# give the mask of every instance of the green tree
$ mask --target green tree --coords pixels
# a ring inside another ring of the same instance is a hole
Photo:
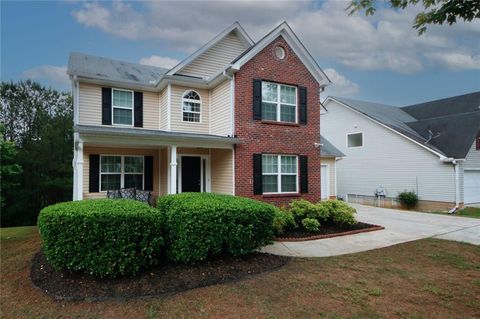
[[[71,199],[72,189],[73,127],[73,108],[70,94],[43,87],[39,84],[31,81],[24,81],[16,83],[10,83],[2,82],[0,89],[0,104],[1,110],[0,119],[4,126],[4,139],[16,144],[18,151],[14,162],[23,168],[17,192],[5,197],[6,202],[3,211],[8,211],[8,220],[2,215],[2,225],[35,224],[40,209],[54,203]]]
[[[471,21],[476,18],[480,18],[480,0],[388,0],[384,2],[390,3],[391,7],[398,9],[405,9],[407,6],[421,4],[425,10],[416,15],[413,25],[413,27],[418,30],[419,35],[423,34],[427,29],[427,25],[436,24],[442,24],[446,22],[451,25],[457,22],[457,19],[462,19],[465,21]],[[376,10],[376,0],[352,0],[347,9],[352,14],[356,12],[365,10],[366,15],[373,15]]]

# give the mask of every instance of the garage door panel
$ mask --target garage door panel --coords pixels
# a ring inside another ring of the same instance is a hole
[[[480,203],[480,170],[464,170],[464,203],[467,204],[476,203]]]

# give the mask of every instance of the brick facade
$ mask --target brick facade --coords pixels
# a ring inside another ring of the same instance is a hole
[[[313,143],[319,143],[320,137],[320,109],[319,84],[283,38],[280,36],[271,43],[243,66],[235,75],[235,135],[243,140],[243,144],[235,145],[235,195],[248,197],[273,203],[279,205],[288,203],[293,199],[302,198],[312,201],[320,201],[320,151]],[[256,153],[287,154],[308,156],[308,180],[309,192],[305,194],[291,195],[253,195],[253,155]],[[263,123],[259,120],[253,120],[253,79],[257,79],[299,86],[307,87],[307,124],[299,124],[286,125],[267,123]],[[286,51],[286,59],[280,60],[275,57],[274,48],[280,44]]]

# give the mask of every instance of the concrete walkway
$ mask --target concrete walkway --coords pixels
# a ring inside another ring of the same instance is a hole
[[[332,238],[301,242],[278,242],[262,248],[261,251],[280,255],[303,257],[326,257],[365,251],[429,237],[434,237],[443,239],[461,241],[473,244],[480,245],[480,219],[441,215],[381,208],[354,204],[353,206],[358,210],[357,219],[362,222],[385,226],[384,230]]]

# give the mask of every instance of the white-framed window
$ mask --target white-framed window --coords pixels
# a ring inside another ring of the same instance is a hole
[[[123,188],[131,188],[144,189],[144,156],[128,155],[129,156],[117,155],[100,155],[100,191],[115,190]]]
[[[262,81],[262,120],[297,123],[297,87],[293,86]]]
[[[298,193],[298,156],[292,155],[262,155],[262,188],[264,194],[275,193]]]
[[[182,121],[189,122],[197,122],[197,123],[201,122],[201,98],[199,94],[193,90],[189,90],[184,93],[182,99]]]
[[[349,148],[362,147],[363,145],[363,133],[361,132],[357,132],[359,133],[353,133],[347,134],[347,147]]]
[[[116,125],[126,125],[133,126],[133,109],[134,101],[133,103],[134,96],[133,91],[128,90],[116,89],[112,89],[112,123]]]

